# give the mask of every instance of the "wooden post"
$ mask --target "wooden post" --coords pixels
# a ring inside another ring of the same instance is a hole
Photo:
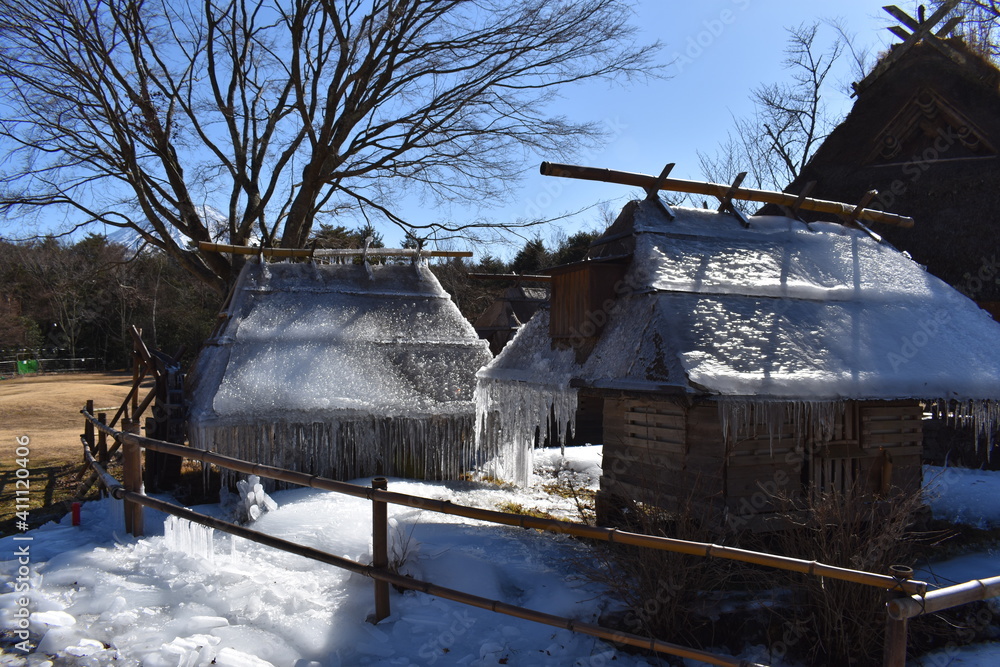
[[[386,569],[388,565],[388,538],[387,503],[373,498],[373,566],[377,569]],[[376,624],[390,615],[389,583],[384,581],[375,580],[375,613],[372,621]],[[387,490],[387,479],[383,477],[377,477],[372,480],[371,486],[373,490]]]
[[[905,667],[906,663],[907,646],[908,618],[897,620],[887,614],[886,630],[883,663],[884,667]],[[913,571],[911,567],[894,565],[890,567],[890,574],[899,581],[904,581],[913,577]],[[887,603],[894,598],[908,597],[907,593],[897,588],[887,591]]]
[[[95,455],[102,466],[107,466],[108,456],[107,435],[104,430],[99,430],[97,436],[97,445]],[[97,415],[98,421],[103,425],[107,425],[107,414],[103,412]]]
[[[137,493],[143,493],[142,480],[142,460],[141,447],[133,442],[123,441],[123,461],[124,465],[123,478],[123,484],[126,490]],[[126,500],[124,510],[126,532],[136,537],[140,537],[144,535],[143,516],[143,506]],[[131,424],[130,428],[137,429],[137,424]]]
[[[96,450],[95,446],[94,427],[92,423],[89,419],[85,419],[85,423],[84,438],[91,453],[94,454]],[[94,401],[89,399],[86,403],[86,411],[88,415],[93,415],[94,405]]]
[[[132,411],[133,419],[137,420],[138,402],[138,391],[140,380],[140,356],[133,343],[133,385],[134,390],[132,394]],[[141,329],[137,329],[138,335],[141,336]]]
[[[162,455],[158,452],[152,451],[147,451],[146,454],[145,468],[143,472],[143,480],[145,485],[151,492],[156,493],[157,483],[156,479],[160,467],[159,463]],[[145,437],[159,440],[163,440],[157,426],[156,418],[148,417],[145,420]]]

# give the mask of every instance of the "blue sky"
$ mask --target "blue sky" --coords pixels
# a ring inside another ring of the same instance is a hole
[[[848,31],[857,35],[857,45],[880,51],[896,40],[886,28],[892,21],[882,9],[882,0],[843,0],[833,3],[810,0],[704,0],[695,3],[639,0],[634,5],[643,40],[663,42],[662,61],[671,63],[666,69],[667,79],[621,86],[596,81],[567,90],[562,102],[551,110],[578,120],[594,120],[605,124],[612,136],[599,150],[586,152],[575,161],[592,166],[655,174],[668,162],[676,162],[673,177],[703,180],[696,152],[712,152],[733,127],[733,118],[750,114],[749,90],[760,84],[787,80],[790,74],[783,67],[787,33],[784,28],[823,19],[842,19]],[[491,213],[499,222],[525,217],[552,217],[609,199],[616,210],[636,191],[623,186],[574,181],[538,176],[538,160],[526,167],[526,176],[515,201]],[[598,214],[593,210],[557,224],[565,234],[597,227]],[[848,86],[853,79],[846,54],[834,72],[835,83]],[[845,93],[830,98],[831,109],[844,116],[852,105]],[[541,237],[549,243],[559,234],[553,225],[537,229]],[[834,37],[833,31],[821,32],[818,45],[824,49]],[[475,250],[508,255],[511,249],[495,248]],[[900,7],[914,15],[914,2],[899,2]]]
[[[660,0],[634,0],[635,22],[640,28],[639,42],[647,43],[659,40],[664,45],[658,60],[666,64],[665,79],[618,84],[594,81],[566,89],[563,98],[546,111],[552,114],[603,124],[608,131],[608,141],[567,161],[593,166],[655,174],[668,162],[676,163],[672,176],[702,180],[697,151],[712,153],[734,125],[734,118],[748,115],[752,110],[748,93],[757,85],[788,80],[790,74],[783,66],[788,27],[825,19],[841,19],[860,47],[881,51],[896,39],[886,29],[891,21],[882,9],[883,0],[844,0],[834,3],[811,0],[701,0],[697,3]],[[404,216],[412,223],[455,222],[485,215],[500,224],[528,218],[554,218],[589,207],[584,213],[525,232],[524,237],[539,235],[551,246],[559,236],[602,226],[595,205],[606,200],[615,211],[636,192],[623,186],[541,177],[537,168],[542,159],[561,161],[559,156],[529,156],[524,165],[525,176],[509,202],[488,202],[481,208],[470,206],[445,210],[417,204],[403,207]],[[514,236],[508,245],[469,246],[455,240],[445,246],[510,257],[523,242]],[[832,76],[843,87],[853,80],[846,54]],[[836,93],[830,98],[831,108],[842,117],[851,107],[846,94]],[[387,245],[398,245],[401,236],[396,226],[380,225]],[[834,37],[832,30],[820,34],[819,47],[823,50]],[[898,5],[915,15],[914,0],[904,0]],[[47,225],[54,230],[65,225],[60,214]],[[103,231],[94,226],[87,231]]]

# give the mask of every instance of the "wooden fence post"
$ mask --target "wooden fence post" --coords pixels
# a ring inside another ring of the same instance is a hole
[[[133,420],[137,420],[139,384],[140,384],[140,361],[138,352],[135,348],[135,345],[133,341],[133,390],[131,399]],[[138,332],[141,337],[141,328]]]
[[[126,491],[142,493],[142,460],[141,447],[136,443],[125,440],[122,444],[123,452],[123,485]],[[143,506],[126,500],[124,505],[125,527],[127,532],[136,537],[142,537],[144,533]],[[134,433],[138,431],[138,424],[129,423],[129,432]]]
[[[387,503],[376,500],[373,495],[373,567],[384,571],[388,565],[388,538]],[[390,615],[389,583],[385,581],[375,580],[375,612],[373,620],[376,624]],[[387,479],[383,477],[377,477],[372,480],[371,486],[373,490],[387,490]]]
[[[887,611],[887,616],[883,663],[884,667],[905,667],[906,662],[907,648],[908,618],[897,620],[889,616]],[[890,567],[890,574],[899,581],[904,581],[912,578],[913,572],[911,567],[894,565]],[[887,593],[887,602],[893,598],[908,597],[907,593],[897,589],[890,589]]]
[[[95,455],[103,467],[106,466],[108,458],[107,435],[105,431],[99,429],[97,435],[97,443]],[[96,416],[101,425],[107,425],[107,414],[103,412]]]
[[[92,455],[96,452],[95,445],[94,428],[93,424],[90,420],[85,418],[84,438]],[[94,405],[94,401],[89,399],[86,403],[86,411],[88,415],[93,415]]]

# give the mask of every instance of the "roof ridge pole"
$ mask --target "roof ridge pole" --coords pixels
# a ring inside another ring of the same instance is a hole
[[[736,217],[744,228],[749,228],[750,224],[749,220],[744,213],[735,206],[732,200],[738,190],[740,185],[747,175],[747,172],[739,172],[726,193],[722,196],[716,195],[721,202],[718,208],[718,212],[728,212]]]
[[[644,188],[656,182],[657,178],[652,175],[600,168],[545,162],[541,163],[540,171],[542,175],[613,183]],[[687,193],[712,196],[718,198],[723,196],[731,187],[723,184],[668,178],[661,189]],[[732,195],[741,200],[765,203],[790,205],[796,201],[796,195],[784,192],[769,191],[751,188],[740,188]],[[801,204],[802,209],[827,213],[843,216],[849,214],[854,207],[845,203],[810,198],[806,198]],[[887,213],[879,209],[865,209],[858,217],[862,220],[868,220],[907,228],[914,227],[913,218]]]
[[[912,35],[905,28],[915,31],[923,29],[927,30],[923,36],[922,40],[961,66],[967,63],[965,56],[942,40],[963,20],[964,15],[953,16],[935,33],[931,31],[935,23],[928,27],[923,4],[918,9],[918,17],[915,19],[896,6],[892,5],[882,8],[906,27],[894,26],[887,29],[902,40],[906,40]],[[952,3],[957,5],[957,1]]]

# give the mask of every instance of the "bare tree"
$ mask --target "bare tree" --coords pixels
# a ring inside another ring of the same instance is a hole
[[[996,62],[1000,62],[1000,0],[961,0],[956,8],[950,12],[950,16],[962,16],[963,18],[956,32],[973,50]],[[931,4],[933,10],[944,4],[946,0],[933,0]]]
[[[0,205],[10,216],[64,207],[78,226],[95,222],[135,230],[148,243],[166,251],[204,281],[224,290],[238,267],[223,255],[197,252],[185,242],[220,238],[240,245],[256,238],[266,245],[302,246],[319,213],[354,214],[386,220],[416,235],[471,236],[488,226],[484,221],[413,221],[399,214],[399,199],[418,192],[432,203],[460,200],[487,201],[506,196],[522,171],[526,152],[565,154],[600,138],[599,126],[546,115],[545,108],[563,85],[598,77],[649,75],[656,45],[636,46],[625,0],[313,0],[36,0],[0,0],[0,76],[3,80],[0,135],[7,152],[0,173]],[[226,222],[217,230],[204,213],[216,208]]]
[[[52,328],[46,332],[48,344],[63,351],[72,361],[78,357],[82,335],[86,327],[98,319],[98,311],[102,298],[102,285],[99,279],[106,252],[102,237],[91,236],[72,246],[65,246],[53,237],[47,237],[44,241],[19,248],[20,264],[32,279],[36,297],[46,300],[51,308]]]
[[[791,81],[757,86],[750,92],[755,111],[752,116],[735,119],[735,127],[714,155],[698,153],[703,176],[713,181],[730,182],[738,172],[748,172],[747,186],[780,190],[795,179],[836,122],[828,113],[824,100],[828,75],[846,47],[842,31],[826,50],[820,52],[816,43],[820,23],[786,29],[789,35],[784,64],[791,72]]]

